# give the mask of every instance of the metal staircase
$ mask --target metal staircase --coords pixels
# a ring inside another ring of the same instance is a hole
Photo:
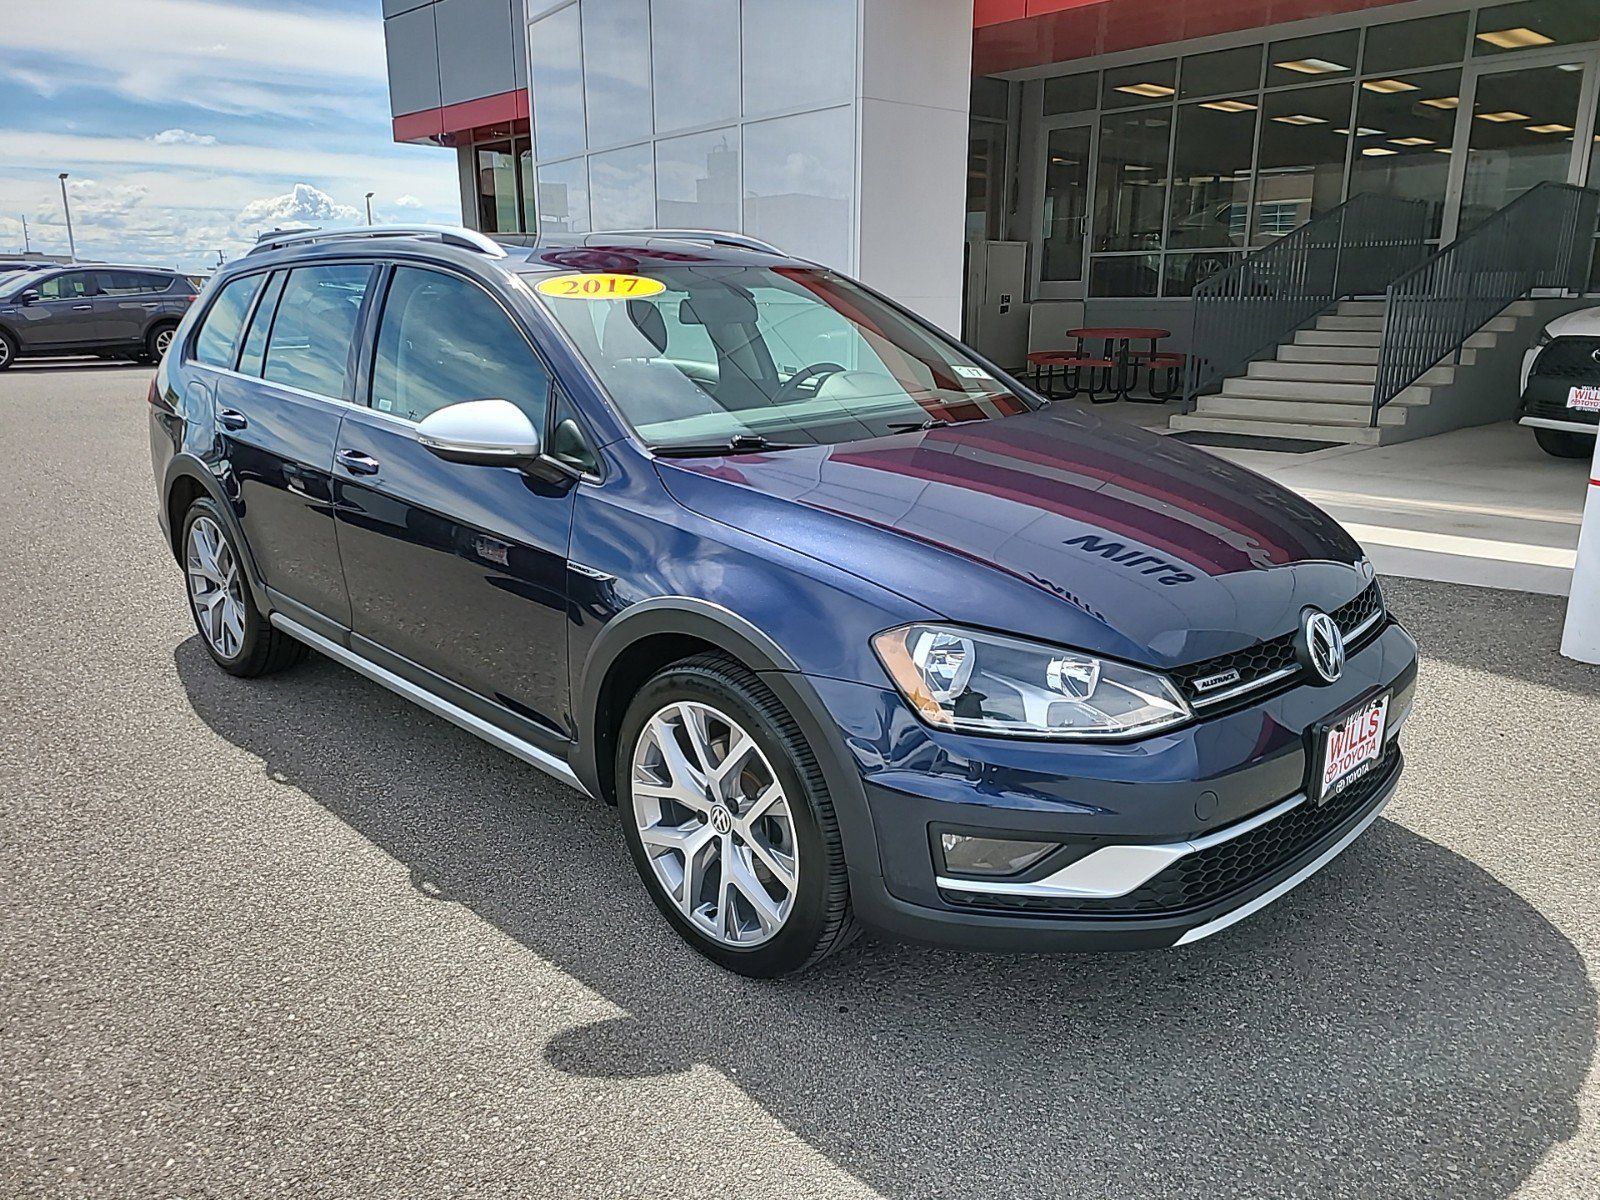
[[[1535,290],[1580,291],[1586,284],[1600,203],[1600,190],[1542,183],[1460,238],[1419,261],[1420,228],[1403,221],[1385,231],[1373,228],[1378,209],[1353,210],[1359,197],[1258,253],[1196,291],[1196,316],[1186,397],[1193,410],[1170,421],[1171,429],[1380,445],[1509,415],[1517,397],[1505,387],[1506,366],[1530,343],[1536,307],[1527,299]],[[1326,303],[1283,332],[1276,345],[1253,350],[1241,332],[1267,312],[1280,321],[1305,310],[1321,297]],[[1300,236],[1324,264],[1319,271],[1284,272],[1282,259],[1305,260],[1306,248],[1290,243]],[[1477,378],[1472,370],[1490,362],[1501,368]],[[1382,299],[1345,299],[1365,293]]]

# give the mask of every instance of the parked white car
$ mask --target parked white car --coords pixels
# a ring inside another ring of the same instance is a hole
[[[1524,357],[1518,421],[1532,428],[1541,448],[1553,456],[1568,458],[1589,458],[1594,450],[1594,439],[1600,424],[1600,306],[1572,312],[1549,323]]]

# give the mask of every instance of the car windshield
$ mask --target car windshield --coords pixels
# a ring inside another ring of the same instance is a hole
[[[932,426],[1008,416],[1033,406],[952,342],[930,332],[852,282],[819,267],[671,266],[619,274],[585,272],[527,277],[534,290],[594,369],[622,413],[647,445],[662,451],[837,443]]]
[[[0,299],[9,298],[37,282],[43,272],[37,270],[0,273]]]

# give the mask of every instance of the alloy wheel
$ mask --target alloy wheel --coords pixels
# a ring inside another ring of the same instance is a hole
[[[5,337],[0,337],[0,369],[9,364],[12,352],[10,344]]]
[[[171,328],[164,328],[157,333],[154,340],[154,347],[158,358],[164,357],[170,347],[174,337],[175,330]]]
[[[743,949],[766,943],[780,932],[793,907],[800,866],[790,801],[770,761],[746,729],[718,709],[695,701],[680,701],[661,708],[645,724],[632,753],[631,787],[634,816],[643,846],[657,881],[695,929],[720,944]]]
[[[242,579],[235,556],[217,522],[210,517],[201,515],[190,526],[186,554],[186,569],[191,600],[200,630],[214,651],[224,658],[234,658],[242,650],[245,634],[245,611]]]

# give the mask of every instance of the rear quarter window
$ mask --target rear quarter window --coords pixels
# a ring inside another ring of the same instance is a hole
[[[207,310],[194,342],[193,360],[204,364],[231,369],[236,361],[240,331],[252,303],[265,278],[262,273],[234,279],[225,284]]]

